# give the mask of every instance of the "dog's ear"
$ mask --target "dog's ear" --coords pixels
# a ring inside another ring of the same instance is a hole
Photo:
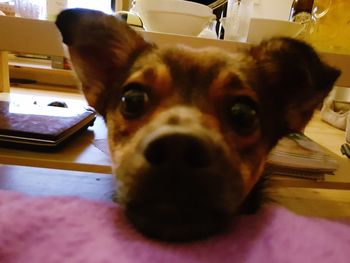
[[[263,42],[259,45],[252,47],[249,51],[254,60],[258,76],[256,80],[261,83],[254,83],[264,111],[265,117],[269,123],[267,126],[275,130],[267,131],[279,138],[289,132],[302,130],[312,116],[315,109],[319,106],[330,91],[339,75],[340,71],[324,63],[311,46],[301,41],[288,38],[275,38]]]
[[[120,18],[97,11],[85,9],[68,9],[59,14],[56,21],[56,25],[60,31],[64,42],[69,48],[70,58],[76,73],[82,84],[83,91],[89,104],[97,110],[100,114],[104,115],[106,110],[108,99],[125,77],[132,61],[138,54],[152,46],[133,30]]]

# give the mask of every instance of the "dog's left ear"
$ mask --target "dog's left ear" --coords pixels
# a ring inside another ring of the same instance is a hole
[[[56,25],[60,31],[63,38],[63,42],[69,47],[70,58],[76,73],[82,84],[83,91],[89,104],[97,110],[100,114],[104,115],[107,107],[109,97],[114,95],[115,89],[124,79],[132,61],[137,55],[152,46],[133,30],[120,18],[97,11],[85,9],[67,9],[59,14],[56,21]]]
[[[319,106],[330,91],[339,75],[340,71],[324,63],[311,46],[301,41],[288,38],[275,38],[263,42],[259,45],[252,47],[249,51],[254,60],[256,67],[255,71],[258,76],[254,78],[255,86],[262,105],[267,122],[271,122],[266,126],[274,128],[266,133],[275,134],[276,138],[283,136],[289,132],[302,130],[312,116],[315,109]]]

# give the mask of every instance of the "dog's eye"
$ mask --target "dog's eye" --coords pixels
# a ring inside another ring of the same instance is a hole
[[[232,105],[229,111],[231,124],[236,132],[240,135],[242,136],[246,136],[252,134],[258,127],[259,122],[256,110],[253,107],[246,103],[241,102],[237,102]]]
[[[138,88],[132,88],[134,89],[129,89],[125,91],[121,99],[121,111],[125,118],[130,118],[128,119],[136,118],[140,117],[143,113],[146,107],[148,100],[148,96],[146,92],[142,89]]]

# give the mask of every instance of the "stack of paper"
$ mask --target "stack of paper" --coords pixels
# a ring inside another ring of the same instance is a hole
[[[318,180],[323,180],[327,174],[330,175],[338,168],[338,163],[336,159],[318,144],[301,133],[292,133],[279,141],[278,145],[273,149],[268,158],[267,163],[266,172],[270,174],[291,176]]]

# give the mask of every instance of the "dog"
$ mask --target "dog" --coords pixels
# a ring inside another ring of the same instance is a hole
[[[108,140],[111,157],[118,187],[118,201],[132,225],[143,234],[151,238],[169,241],[188,241],[202,239],[224,230],[234,216],[252,210],[251,196],[255,196],[257,186],[264,178],[263,174],[266,158],[279,139],[291,132],[302,130],[311,118],[314,111],[328,94],[339,75],[340,71],[324,63],[311,46],[301,41],[288,38],[273,38],[236,53],[231,53],[212,47],[199,50],[179,46],[159,47],[146,41],[120,18],[97,11],[82,9],[67,9],[58,15],[56,22],[64,43],[68,46],[72,66],[81,82],[82,90],[88,102],[105,120],[108,131]]]

